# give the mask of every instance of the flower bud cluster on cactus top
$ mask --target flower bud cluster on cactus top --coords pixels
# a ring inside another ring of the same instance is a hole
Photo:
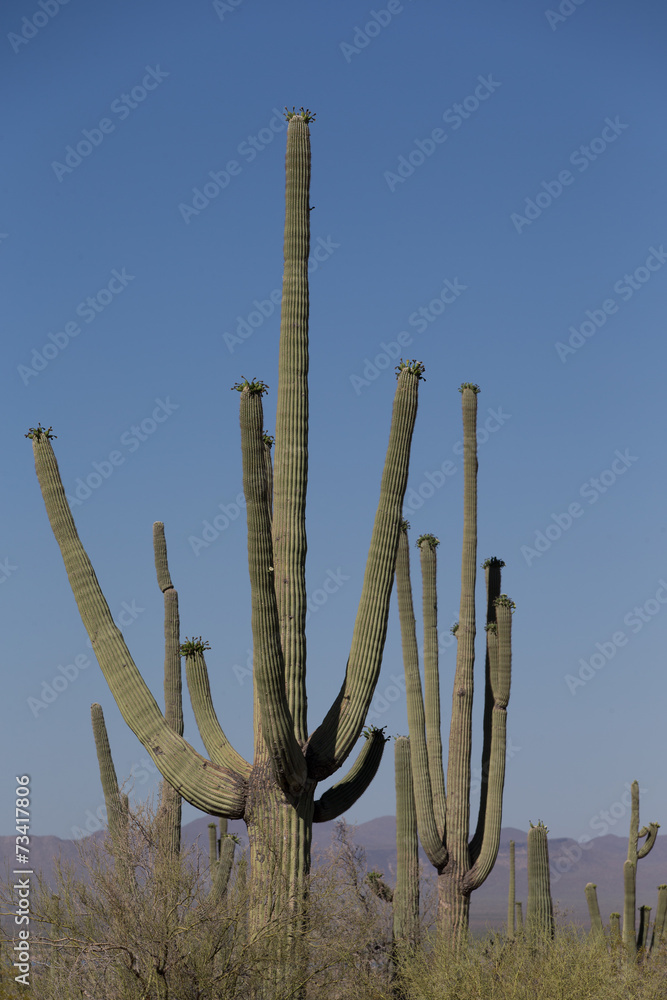
[[[269,388],[267,384],[259,380],[249,380],[242,376],[242,381],[236,383],[231,387],[232,391],[235,390],[241,392],[246,391],[252,394],[258,394],[261,396],[266,393]]]
[[[407,359],[409,360],[400,359],[399,363],[395,368],[397,379],[403,370],[407,370],[418,378],[425,381],[424,375],[425,365],[415,359]]]
[[[288,121],[295,117],[301,117],[307,125],[316,120],[316,113],[311,113],[309,109],[301,107],[297,112],[294,106],[291,112],[285,105],[285,119]]]
[[[181,655],[186,657],[195,655],[196,653],[203,654],[205,650],[210,649],[209,641],[202,641],[202,636],[187,639],[180,647],[180,651]]]
[[[30,427],[28,433],[24,435],[27,438],[39,441],[43,437],[50,441],[58,436],[51,433],[53,427],[44,428],[38,423],[37,427]]]

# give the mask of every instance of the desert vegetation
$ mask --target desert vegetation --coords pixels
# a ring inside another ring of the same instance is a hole
[[[266,433],[262,399],[270,387],[263,380],[242,378],[230,388],[238,390],[252,611],[255,757],[247,762],[227,740],[213,705],[206,664],[207,640],[181,637],[177,594],[169,572],[164,524],[153,525],[157,582],[164,597],[165,711],[149,691],[112,616],[74,522],[55,457],[52,427],[28,430],[47,514],[95,654],[120,711],[163,775],[159,804],[131,806],[117,779],[100,704],[92,706],[92,723],[109,823],[108,839],[82,846],[84,876],[60,866],[55,887],[42,880],[32,902],[31,991],[42,1000],[167,1000],[404,998],[410,1000],[559,997],[582,1000],[664,996],[667,967],[663,929],[667,897],[663,890],[650,948],[647,913],[635,933],[635,868],[656,840],[657,824],[638,830],[638,792],[633,799],[622,939],[614,923],[605,931],[592,888],[588,892],[593,922],[591,934],[555,924],[550,892],[547,829],[541,822],[529,831],[529,890],[523,926],[511,872],[507,926],[481,941],[472,939],[468,925],[470,898],[488,876],[498,856],[502,818],[514,602],[501,591],[502,559],[486,559],[486,634],[481,799],[476,829],[470,829],[477,552],[477,384],[461,384],[464,437],[464,518],[460,605],[447,768],[443,765],[438,658],[435,535],[419,537],[424,607],[424,693],[421,686],[403,505],[424,365],[415,359],[400,360],[387,451],[361,595],[341,690],[318,727],[308,730],[306,679],[306,496],[308,472],[308,352],[310,212],[310,110],[288,112],[283,288],[275,438]],[[311,867],[312,824],[337,819],[353,806],[375,776],[388,738],[381,728],[363,728],[380,671],[394,583],[399,601],[410,734],[395,741],[398,862],[394,887],[381,871],[368,873],[364,853],[342,821],[328,857]],[[209,853],[181,847],[181,799],[222,821],[210,831]],[[181,659],[207,758],[183,739]],[[23,995],[12,974],[12,936],[4,937],[0,1000]],[[243,819],[250,839],[247,854],[226,832],[227,819]],[[350,769],[322,794],[317,787],[342,769],[362,734],[366,741]],[[418,872],[417,832],[437,878]],[[4,912],[11,915],[11,890],[7,886]]]

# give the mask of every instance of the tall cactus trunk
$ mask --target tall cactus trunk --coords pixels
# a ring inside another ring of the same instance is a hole
[[[507,929],[507,936],[512,939],[515,935],[515,926],[516,922],[515,913],[516,891],[515,868],[515,841],[511,840],[509,846],[509,881],[508,904]]]
[[[528,834],[528,894],[526,916],[526,927],[529,934],[536,940],[551,939],[554,935],[554,925],[553,904],[551,894],[548,843],[548,830],[541,821],[535,826],[531,825]]]
[[[417,825],[410,755],[409,737],[398,737],[395,744],[396,827],[397,863],[396,887],[393,896],[393,941],[398,959],[407,952],[413,952],[419,940],[420,881]]]

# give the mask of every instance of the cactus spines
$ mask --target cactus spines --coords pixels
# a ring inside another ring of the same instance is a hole
[[[553,905],[551,895],[547,827],[539,820],[537,825],[530,824],[528,835],[528,893],[526,917],[527,931],[537,939],[554,937],[554,927]]]
[[[515,909],[516,927],[515,932],[518,936],[523,930],[523,923],[522,902],[518,900],[515,904]]]
[[[393,938],[395,947],[401,952],[414,949],[419,938],[419,865],[417,823],[413,787],[409,737],[397,737],[395,744],[396,827],[397,861],[396,887],[393,896]]]
[[[380,493],[346,672],[341,690],[321,724],[309,734],[306,721],[305,566],[305,509],[308,457],[308,260],[309,252],[310,110],[288,115],[283,287],[273,477],[271,489],[261,400],[268,386],[258,379],[244,378],[233,387],[239,394],[244,484],[248,523],[248,556],[251,581],[255,744],[253,762],[245,761],[228,742],[213,709],[204,655],[209,645],[197,636],[176,647],[185,658],[186,675],[196,719],[209,759],[199,754],[172,728],[143,680],[114,621],[73,521],[53,450],[50,429],[31,429],[36,469],[48,515],[94,652],[125,720],[144,745],[163,776],[190,803],[209,815],[245,819],[250,843],[250,927],[260,929],[282,902],[298,915],[305,896],[317,783],[332,776],[350,756],[360,735],[378,679],[386,633],[402,509],[423,364],[413,361],[401,367],[398,377]],[[328,810],[361,792],[376,769],[384,738],[377,730],[366,741],[358,761],[327,799]],[[165,551],[156,552],[157,577],[166,599],[172,600]]]

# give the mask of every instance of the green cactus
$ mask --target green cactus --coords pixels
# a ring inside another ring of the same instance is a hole
[[[624,898],[622,944],[627,957],[632,958],[649,951],[664,939],[665,921],[667,914],[667,885],[658,885],[658,905],[652,934],[650,934],[650,906],[639,906],[640,920],[638,930],[636,924],[636,882],[638,861],[647,855],[654,846],[660,824],[653,822],[639,829],[639,785],[635,780],[631,786],[631,805],[630,828],[627,857],[623,867]],[[600,915],[595,884],[590,883],[585,887],[591,921],[591,932],[596,935],[604,934]],[[612,946],[618,937],[620,944],[620,914],[612,913],[610,919]],[[639,840],[644,840],[643,844],[639,846]]]
[[[398,955],[414,950],[419,940],[419,910],[420,888],[417,823],[414,797],[409,737],[397,737],[395,744],[396,827],[397,861],[395,890],[393,894],[393,935],[394,947]]]
[[[508,902],[507,933],[509,938],[515,937],[516,931],[516,902],[515,857],[515,841],[510,839],[509,848],[509,885]]]
[[[446,783],[442,759],[437,626],[436,567],[437,538],[423,534],[419,543],[423,585],[424,649],[424,696],[421,684],[410,576],[407,531],[402,532],[396,566],[396,579],[403,648],[412,766],[419,834],[424,851],[438,873],[438,933],[442,940],[459,947],[467,934],[470,894],[484,883],[495,862],[499,848],[506,749],[506,708],[509,697],[511,666],[511,615],[515,605],[500,592],[500,559],[487,562],[487,624],[497,626],[487,630],[486,705],[484,717],[483,778],[479,817],[475,833],[469,843],[475,620],[475,591],[477,551],[477,485],[476,420],[478,387],[472,383],[461,386],[464,433],[464,522],[460,618],[453,630],[458,646],[453,696]]]
[[[656,946],[661,944],[665,939],[665,934],[667,919],[667,884],[662,884],[658,886],[658,903],[651,942],[651,949]]]
[[[122,865],[122,860],[128,855],[129,815],[127,797],[121,795],[109,743],[102,706],[95,702],[91,707],[91,719],[106,810],[108,827],[114,856],[117,862]]]
[[[164,638],[165,646],[164,675],[165,721],[176,734],[182,737],[184,729],[182,699],[182,685],[178,594],[174,587],[169,573],[164,525],[161,521],[153,524],[153,544],[157,581],[164,598]],[[181,851],[182,800],[180,792],[167,781],[161,782],[159,819],[161,837],[166,854],[175,858]]]
[[[233,866],[235,847],[240,842],[238,837],[228,833],[228,822],[226,818],[220,818],[220,837],[217,837],[217,830],[215,822],[208,824],[209,836],[209,860],[212,882],[212,888],[206,904],[222,901],[226,895]]]
[[[647,855],[654,845],[659,827],[658,823],[652,822],[639,829],[639,784],[635,780],[631,786],[631,813],[627,860],[624,865],[623,944],[627,954],[631,955],[644,946],[644,925],[640,926],[640,933],[636,935],[636,881],[638,861]],[[639,840],[644,840],[643,845],[639,846]]]
[[[588,883],[585,888],[585,892],[588,906],[591,925],[591,936],[600,939],[604,939],[604,929],[602,921],[597,897],[596,884],[592,883]]]
[[[516,923],[515,933],[518,935],[523,932],[523,923],[522,902],[518,900],[515,904],[515,918],[516,916],[515,925]]]
[[[333,806],[347,808],[376,772],[384,738],[373,735],[363,746],[360,763],[338,784],[327,809],[315,803],[315,788],[344,765],[361,732],[379,675],[386,632],[401,517],[422,366],[411,363],[399,372],[386,458],[364,580],[343,686],[322,723],[309,735],[306,721],[305,570],[305,507],[308,453],[308,291],[310,138],[307,113],[291,115],[287,129],[285,251],[280,344],[272,513],[268,488],[262,398],[266,385],[255,379],[238,383],[252,606],[254,707],[254,760],[247,763],[225,738],[212,704],[203,647],[193,643],[186,651],[186,677],[197,722],[209,760],[197,753],[167,721],[142,678],[114,621],[72,519],[48,432],[31,433],[36,469],[47,511],[81,615],[99,663],[126,722],[146,748],[164,778],[193,806],[210,815],[246,820],[250,845],[250,929],[258,932],[282,908],[299,916],[305,895],[313,820],[331,816]]]
[[[554,928],[553,904],[551,895],[547,828],[540,820],[535,827],[531,822],[528,834],[528,894],[526,916],[526,931],[535,939],[554,938]]]

